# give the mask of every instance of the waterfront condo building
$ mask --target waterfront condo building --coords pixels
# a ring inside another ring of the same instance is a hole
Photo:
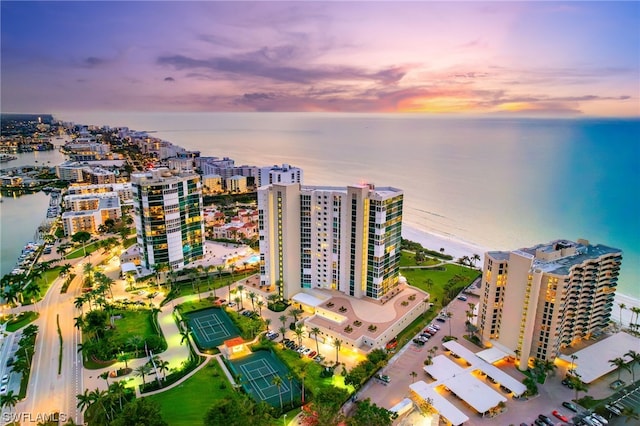
[[[288,299],[305,289],[333,289],[355,298],[369,297],[378,300],[398,286],[403,198],[403,192],[395,188],[364,185],[341,187],[302,186],[298,183],[265,185],[258,190],[259,226],[261,261],[260,281],[262,286],[275,285],[281,297]]]
[[[586,240],[571,241],[559,240],[549,243],[512,251],[499,251],[487,252],[485,256],[477,324],[483,341],[516,356],[522,368],[526,368],[531,358],[552,362],[559,354],[561,349],[571,345],[607,327],[612,309],[622,257],[621,250],[601,245],[592,245]]]
[[[183,268],[187,264],[203,257],[204,231],[203,206],[201,184],[199,175],[190,171],[171,171],[165,167],[131,175],[134,203],[134,218],[142,266],[148,269],[159,263],[166,263],[174,270]]]

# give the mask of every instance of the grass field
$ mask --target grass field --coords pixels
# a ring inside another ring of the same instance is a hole
[[[82,245],[80,248],[73,251],[66,255],[66,259],[74,259],[84,257],[84,251],[82,247]],[[99,248],[96,241],[92,243],[88,244],[85,247],[87,255],[95,251]]]
[[[10,332],[14,332],[32,322],[36,320],[39,316],[38,312],[30,311],[24,311],[17,319],[17,321],[11,323],[11,322],[7,324],[6,331]]]
[[[62,268],[61,266],[57,266],[45,272],[42,277],[37,279],[36,281],[40,289],[40,293],[25,293],[23,297],[24,297],[24,305],[32,304],[32,297],[37,301],[41,300],[46,294],[49,288],[57,277],[58,277]]]
[[[116,347],[125,346],[129,338],[135,336],[140,336],[144,339],[150,336],[158,335],[154,329],[152,322],[152,310],[124,310],[122,311],[114,311],[113,315],[122,315],[124,318],[115,320],[115,329],[112,339],[113,343]]]
[[[219,366],[217,360],[211,359],[207,365],[179,386],[148,398],[160,404],[162,417],[171,426],[188,426],[203,425],[203,419],[208,409],[212,406],[214,401],[232,396],[234,392]]]

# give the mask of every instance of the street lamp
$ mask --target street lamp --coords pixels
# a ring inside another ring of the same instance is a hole
[[[285,412],[283,419],[283,425],[286,426],[286,421],[287,415]]]

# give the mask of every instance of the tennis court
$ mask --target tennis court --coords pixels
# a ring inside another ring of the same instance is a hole
[[[241,359],[230,361],[233,370],[236,376],[240,375],[240,382],[247,393],[257,401],[265,401],[270,405],[276,407],[280,407],[280,393],[282,396],[282,403],[286,404],[301,398],[301,387],[297,380],[288,378],[289,370],[271,351],[258,351]],[[273,383],[275,376],[279,376],[281,380],[280,387]]]
[[[207,349],[214,348],[222,344],[226,340],[240,335],[238,330],[228,317],[223,309],[215,308],[207,308],[202,310],[194,311],[185,314],[197,344],[202,349]]]

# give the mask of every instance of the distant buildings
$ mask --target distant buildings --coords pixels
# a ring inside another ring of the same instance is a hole
[[[303,173],[302,169],[285,164],[281,166],[274,165],[274,166],[263,167],[259,169],[259,175],[257,185],[258,187],[276,183],[280,184],[293,183],[303,183]]]
[[[134,220],[136,227],[137,241],[140,248],[141,262],[145,268],[149,269],[159,263],[168,263],[171,269],[181,269],[187,264],[203,257],[204,229],[202,191],[200,177],[197,173],[172,171],[166,168],[161,168],[142,173],[132,173],[132,182],[134,202]]]
[[[111,161],[95,161],[89,162],[67,161],[54,167],[56,175],[59,179],[71,182],[79,182],[93,184],[104,184],[115,183],[117,179],[116,173],[112,169],[120,166],[125,162],[122,160],[115,160]]]
[[[395,188],[366,185],[338,187],[303,186],[296,184],[275,184],[261,187],[258,192],[260,247],[262,264],[260,274],[261,285],[277,285],[280,296],[287,299],[306,289],[334,289],[356,298],[368,297],[379,300],[398,285],[403,197],[403,192]]]
[[[621,250],[601,245],[591,245],[585,240],[571,241],[559,240],[550,243],[508,252],[498,251],[486,253],[479,306],[478,326],[483,340],[516,355],[522,367],[528,365],[529,359],[554,360],[560,350],[605,328],[609,324],[622,257]]]
[[[67,189],[67,195],[82,194],[96,194],[108,192],[116,192],[120,200],[121,204],[132,204],[133,198],[132,186],[130,182],[125,183],[92,184],[83,185],[81,184],[72,184]]]

